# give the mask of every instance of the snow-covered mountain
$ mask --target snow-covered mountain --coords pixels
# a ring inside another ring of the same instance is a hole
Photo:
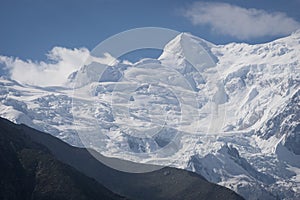
[[[300,30],[287,37],[269,43],[253,45],[232,43],[225,45],[216,45],[186,33],[180,34],[166,45],[162,54],[158,59],[143,59],[136,63],[122,62],[111,62],[110,66],[94,61],[89,63],[76,72],[70,72],[68,84],[60,87],[40,87],[21,84],[3,75],[0,79],[0,116],[17,123],[24,123],[32,127],[49,133],[75,146],[89,146],[108,156],[123,158],[139,162],[173,166],[194,171],[202,175],[208,180],[230,188],[248,199],[300,199],[300,44]]]

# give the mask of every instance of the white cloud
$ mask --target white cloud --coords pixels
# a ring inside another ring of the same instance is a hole
[[[110,54],[106,52],[106,53],[103,54],[102,57],[96,57],[90,56],[86,62],[86,64],[88,64],[92,62],[95,62],[103,64],[110,66],[116,65],[118,63],[120,62]]]
[[[59,47],[54,47],[47,55],[49,62],[45,62],[43,61],[39,62],[35,62],[30,60],[25,61],[18,58],[9,57],[5,56],[0,56],[0,62],[9,72],[10,78],[24,84],[27,84],[39,86],[60,86],[66,83],[68,76],[73,72],[81,67],[88,58],[90,53],[88,49],[84,48],[76,49],[70,49]]]
[[[247,39],[268,36],[286,35],[300,28],[300,23],[289,17],[285,13],[279,12],[267,12],[263,10],[253,9],[254,8],[248,9],[225,3],[218,3],[198,2],[194,2],[191,6],[184,10],[184,16],[188,18],[194,25],[209,25],[213,31],[220,34],[229,35],[235,37],[239,39]]]

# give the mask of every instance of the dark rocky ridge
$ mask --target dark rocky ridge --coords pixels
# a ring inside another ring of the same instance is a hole
[[[0,126],[0,199],[7,200],[52,200],[66,200],[70,199],[83,200],[93,199],[96,200],[100,199],[115,200],[126,199],[115,194],[107,189],[95,180],[82,174],[72,167],[57,160],[46,147],[31,140],[29,136],[22,131],[22,127],[13,124],[5,120],[1,119]]]

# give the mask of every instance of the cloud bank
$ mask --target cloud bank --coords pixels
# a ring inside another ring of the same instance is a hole
[[[228,35],[240,39],[248,39],[261,37],[266,36],[273,36],[286,35],[300,28],[300,23],[289,17],[285,13],[279,12],[268,12],[261,10],[251,8],[249,9],[225,3],[218,3],[198,2],[194,2],[191,6],[184,10],[184,16],[188,18],[194,25],[209,25],[212,29],[212,31],[219,34]]]
[[[61,86],[65,84],[69,75],[81,67],[89,56],[90,53],[88,49],[84,48],[76,49],[70,49],[59,47],[55,47],[47,54],[48,62],[40,61],[42,62],[35,62],[31,60],[24,61],[18,58],[9,57],[5,56],[0,56],[0,63],[5,71],[9,71],[7,75],[12,79],[24,84],[28,84],[38,86]]]

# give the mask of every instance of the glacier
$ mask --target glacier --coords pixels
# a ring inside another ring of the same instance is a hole
[[[210,181],[232,189],[247,199],[300,199],[300,49],[300,30],[288,36],[265,44],[232,43],[224,45],[216,45],[188,33],[181,33],[166,45],[160,57],[156,59],[145,58],[135,63],[118,61],[113,63],[103,71],[105,63],[93,61],[76,71],[70,71],[68,82],[60,86],[46,87],[24,84],[12,79],[6,71],[8,66],[1,71],[0,84],[0,116],[16,123],[22,123],[55,136],[75,146],[87,146],[96,150],[107,156],[127,159],[135,162],[168,165],[193,171],[200,174]]]

